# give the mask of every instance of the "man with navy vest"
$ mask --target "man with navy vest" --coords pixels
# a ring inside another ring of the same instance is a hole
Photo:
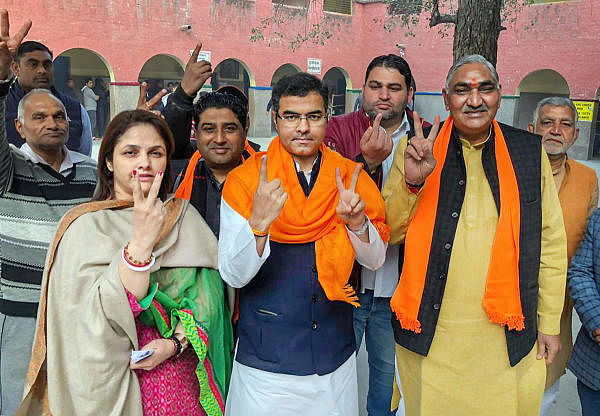
[[[400,280],[391,301],[397,361],[404,394],[406,415],[453,415],[518,416],[539,414],[546,376],[546,365],[554,360],[560,347],[560,320],[564,301],[567,261],[567,244],[561,209],[550,165],[539,136],[499,123],[494,119],[501,102],[501,89],[496,69],[481,55],[470,55],[457,60],[449,72],[442,92],[446,108],[451,113],[438,134],[439,119],[426,137],[415,112],[415,137],[399,144],[389,176],[382,191],[392,232],[391,243],[405,241],[405,257]]]
[[[385,224],[385,207],[376,185],[357,163],[343,157],[323,144],[327,122],[327,87],[317,78],[307,73],[298,73],[281,79],[272,90],[272,114],[279,136],[273,139],[267,151],[256,153],[228,175],[223,192],[219,246],[219,271],[227,283],[240,289],[239,306],[238,341],[225,413],[230,416],[287,415],[309,414],[313,416],[340,415],[359,415],[352,309],[359,305],[355,289],[348,283],[354,260],[370,269],[377,269],[384,261],[389,229]]]
[[[17,107],[20,100],[31,90],[39,88],[51,90],[53,95],[61,101],[67,110],[69,125],[69,135],[67,143],[67,148],[87,156],[91,156],[92,146],[92,129],[90,119],[84,107],[76,100],[70,96],[59,92],[54,86],[53,55],[46,45],[34,41],[27,41],[20,44],[11,67],[16,79],[11,86],[6,102],[5,124],[9,143],[19,147],[25,143],[15,128],[15,120],[17,116]]]

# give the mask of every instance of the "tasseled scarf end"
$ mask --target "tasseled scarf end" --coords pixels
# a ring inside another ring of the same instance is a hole
[[[519,331],[524,330],[524,315],[507,315],[503,313],[498,312],[486,311],[490,321],[493,323],[498,324],[502,326],[507,326],[509,330],[515,330]]]
[[[402,328],[416,333],[418,334],[421,333],[421,325],[418,319],[408,318],[404,312],[393,307],[393,301],[391,304],[392,310],[396,316]]]
[[[342,289],[344,293],[344,299],[341,299],[341,300],[350,304],[355,307],[360,307],[360,303],[357,301],[359,300],[354,289],[350,284],[346,284]]]

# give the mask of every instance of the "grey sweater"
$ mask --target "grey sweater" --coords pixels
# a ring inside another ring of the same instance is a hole
[[[56,228],[62,216],[71,208],[90,199],[96,185],[96,162],[90,158],[75,164],[67,176],[62,175],[49,166],[32,162],[14,146],[7,142],[4,121],[5,99],[8,89],[8,84],[0,84],[0,313],[11,316],[36,317],[40,293],[40,287],[47,249],[53,239]]]

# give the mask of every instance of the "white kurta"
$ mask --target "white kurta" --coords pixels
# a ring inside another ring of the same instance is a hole
[[[317,416],[351,416],[358,415],[358,394],[356,377],[356,358],[353,354],[345,363],[329,374],[300,376],[268,372],[246,366],[234,361],[232,375],[226,405],[226,416],[252,416],[275,415],[280,416],[306,414]],[[270,247],[268,239],[262,256],[258,256],[255,237],[246,219],[235,211],[222,198],[219,249],[219,270],[224,281],[233,287],[239,288],[247,285],[257,273],[270,254]],[[379,268],[384,263],[387,244],[383,242],[374,226],[369,222],[369,243],[364,243],[348,229],[348,235],[355,252],[357,261],[363,266],[373,270]]]

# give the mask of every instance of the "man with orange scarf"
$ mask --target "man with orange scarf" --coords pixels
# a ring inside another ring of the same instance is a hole
[[[458,60],[449,71],[443,91],[444,102],[450,115],[437,135],[438,119],[426,138],[415,114],[415,137],[398,147],[391,172],[383,190],[393,244],[405,239],[406,249],[404,266],[397,289],[391,301],[398,367],[405,396],[406,414],[412,416],[441,415],[475,415],[538,416],[545,382],[546,363],[552,362],[560,348],[559,332],[566,277],[566,239],[561,211],[549,161],[538,136],[499,123],[494,119],[502,97],[496,69],[480,55],[469,55]]]
[[[378,269],[384,262],[389,230],[385,223],[385,207],[376,185],[357,163],[345,158],[323,145],[327,121],[327,87],[317,78],[304,72],[281,78],[274,88],[272,96],[272,112],[279,136],[274,139],[266,152],[257,153],[229,174],[222,195],[219,249],[219,269],[224,280],[232,286],[240,288],[238,333],[239,337],[226,408],[226,415],[236,416],[309,414],[317,416],[334,414],[358,416],[355,346],[352,318],[358,299],[349,279],[354,260],[371,269]]]

